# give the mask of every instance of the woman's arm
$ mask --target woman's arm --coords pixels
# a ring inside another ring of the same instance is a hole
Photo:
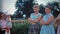
[[[52,15],[45,24],[47,25],[51,23],[52,21],[53,19],[54,21],[54,17]]]
[[[58,18],[57,16],[56,20],[60,20],[59,16]]]
[[[11,18],[9,18],[10,23],[11,22]]]
[[[42,19],[40,22],[41,25],[44,25],[44,21]]]
[[[35,20],[34,21],[35,23],[40,21],[42,18],[42,16],[40,16]]]
[[[58,16],[55,21],[55,25],[56,23],[58,25],[60,21],[60,18]]]
[[[33,22],[35,21],[30,18],[28,18],[28,22],[33,23],[35,23]]]
[[[39,22],[43,25],[47,25],[51,23],[51,21],[55,18],[52,16],[47,20],[49,21],[45,22],[42,20]]]

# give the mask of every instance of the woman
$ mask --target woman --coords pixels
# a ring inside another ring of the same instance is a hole
[[[1,23],[1,15],[4,13],[0,13],[0,34],[4,34],[5,33],[4,29],[2,32]]]
[[[1,12],[0,14],[0,21],[1,19]],[[1,27],[1,21],[0,23],[0,29]]]
[[[39,5],[34,5],[33,8],[34,13],[31,14],[29,19],[28,20],[30,23],[31,24],[29,29],[29,33],[27,34],[39,34],[39,27],[40,29],[39,24],[40,26],[39,21],[41,20],[42,16],[42,15],[43,14],[39,13]]]
[[[7,28],[7,32],[10,34],[10,29],[12,28],[11,17],[10,15],[6,15],[6,20],[7,24],[6,22],[7,26],[6,24]]]
[[[9,24],[11,24],[11,23],[9,23],[11,20],[7,19],[7,18],[10,18],[10,16],[7,17],[6,16],[5,14],[1,14],[1,19],[0,22],[1,22],[1,28],[2,30],[5,30],[5,34],[10,34],[10,25]],[[9,24],[8,23],[9,23]]]
[[[60,34],[60,13],[56,19],[56,22],[58,26],[57,33],[58,34]]]
[[[1,14],[1,20],[0,21],[1,25],[1,29],[4,30],[5,30],[5,32],[7,31],[6,27],[6,23],[5,14]],[[5,33],[5,34],[6,34],[7,33]]]
[[[46,8],[45,6],[45,13],[46,13],[43,17],[43,18],[40,22],[42,25],[41,29],[40,34],[55,34],[54,25],[53,27],[53,22],[52,22],[54,18],[52,14],[51,13],[51,8],[47,6]]]
[[[0,19],[1,24],[1,28],[6,28],[6,24],[5,15],[3,13],[1,16],[1,21]]]

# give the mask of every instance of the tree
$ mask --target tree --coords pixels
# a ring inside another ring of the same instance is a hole
[[[26,2],[28,1],[25,2],[23,10],[23,13],[26,14],[27,19],[33,11],[32,12],[33,0],[29,0],[31,1]]]
[[[31,12],[30,12],[32,8],[33,4],[33,0],[17,0],[16,4],[15,5],[16,9],[17,9],[14,15],[15,15],[16,18],[22,18],[25,13],[26,17],[28,17],[29,16]],[[21,14],[22,11],[23,14]]]
[[[53,12],[52,13],[54,16],[55,17],[59,16],[58,15],[60,10],[59,9],[59,3],[54,1],[55,2],[51,2],[47,4],[51,7],[51,8]]]

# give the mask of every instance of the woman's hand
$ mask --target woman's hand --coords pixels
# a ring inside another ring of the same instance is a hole
[[[40,22],[41,25],[44,25],[44,21],[42,19]]]
[[[35,24],[35,21],[30,18],[28,18],[29,23]]]

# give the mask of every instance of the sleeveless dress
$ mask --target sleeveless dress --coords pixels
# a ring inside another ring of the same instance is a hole
[[[58,25],[58,29],[57,33],[60,34],[60,25]],[[58,16],[60,19],[60,14]]]
[[[32,24],[30,25],[28,34],[33,34],[31,33],[35,34],[39,34],[39,31],[38,31],[40,27],[39,28],[40,25],[38,21],[36,24]],[[37,19],[39,16],[42,16],[42,14],[38,13],[36,16],[33,12],[30,16],[31,19],[33,20]]]
[[[55,34],[54,25],[53,27],[53,22],[52,22],[48,25],[42,25],[41,29],[40,34]],[[45,21],[49,21],[47,20],[52,16],[54,16],[50,13],[45,15],[44,14],[43,21],[47,22]]]

